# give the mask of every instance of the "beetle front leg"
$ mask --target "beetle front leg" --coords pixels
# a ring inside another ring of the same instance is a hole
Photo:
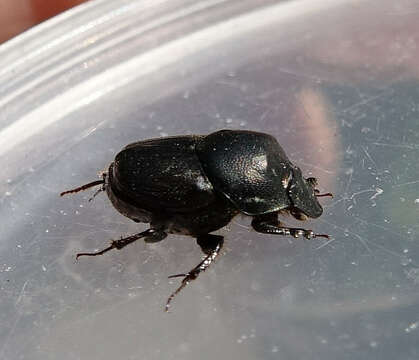
[[[188,285],[190,281],[195,280],[199,275],[199,274],[207,269],[220,253],[220,251],[223,245],[224,239],[223,237],[218,235],[206,234],[197,237],[197,242],[204,254],[207,254],[204,258],[200,263],[187,273],[178,274],[169,276],[169,278],[180,277],[184,277],[182,281],[180,286],[170,295],[167,301],[165,308],[166,312],[169,310],[170,304],[173,299],[182,289]]]
[[[266,234],[272,234],[288,236],[293,236],[295,239],[301,236],[307,239],[311,239],[316,237],[320,237],[329,238],[328,234],[316,234],[311,230],[307,230],[303,228],[292,228],[281,225],[277,218],[277,213],[272,213],[254,217],[251,224],[255,231]]]
[[[102,255],[107,252],[113,249],[117,249],[119,250],[132,243],[139,239],[144,238],[146,242],[156,242],[164,239],[167,235],[166,233],[160,230],[152,229],[152,228],[143,232],[136,234],[117,240],[113,240],[110,246],[100,251],[89,253],[79,253],[75,256],[77,260],[80,256],[95,256]]]

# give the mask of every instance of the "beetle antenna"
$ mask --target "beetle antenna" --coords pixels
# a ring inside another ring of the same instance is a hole
[[[91,187],[93,187],[99,185],[104,185],[105,183],[105,179],[100,180],[94,181],[76,188],[62,192],[61,194],[60,192],[60,196],[63,196],[67,194],[74,193],[81,191],[83,191]],[[104,189],[102,188],[93,195],[92,199],[100,192]]]

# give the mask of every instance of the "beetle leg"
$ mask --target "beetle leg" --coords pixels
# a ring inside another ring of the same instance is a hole
[[[193,280],[194,280],[198,277],[200,273],[206,270],[216,258],[218,256],[223,245],[224,239],[223,237],[218,235],[207,234],[197,237],[197,243],[200,245],[201,249],[206,255],[200,263],[187,273],[178,274],[169,276],[169,278],[180,277],[184,277],[182,281],[180,286],[170,295],[168,299],[165,307],[165,311],[168,312],[171,302],[176,295]]]
[[[334,197],[332,193],[328,192],[330,193],[325,193],[321,194],[318,192],[316,192],[315,196],[318,197],[325,197],[327,196],[332,198]]]
[[[198,236],[197,239],[197,243],[200,247],[202,252],[206,255],[211,255],[213,251],[217,250],[218,246],[222,247],[223,243],[223,236],[210,234],[206,234],[208,235]]]
[[[252,226],[254,230],[260,233],[269,234],[274,234],[278,235],[291,236],[297,238],[301,236],[307,239],[311,239],[316,237],[320,237],[329,238],[329,236],[325,234],[315,234],[312,230],[308,230],[301,228],[292,228],[281,225],[277,218],[277,213],[267,214],[261,216],[257,216],[253,218],[252,222]]]
[[[75,193],[78,192],[83,191],[87,189],[98,185],[102,185],[102,187],[98,190],[95,193],[89,201],[90,201],[100,192],[106,190],[104,189],[105,183],[106,173],[102,174],[103,178],[102,180],[97,180],[81,186],[73,189],[62,192],[60,194],[61,197],[67,194]]]
[[[145,238],[150,242],[155,242],[163,239],[168,235],[164,232],[159,230],[151,229],[146,230],[146,231],[136,234],[117,240],[112,240],[111,245],[104,249],[96,252],[88,253],[79,253],[75,256],[77,260],[80,256],[95,256],[102,255],[107,252],[113,249],[117,249],[119,250],[141,238]]]

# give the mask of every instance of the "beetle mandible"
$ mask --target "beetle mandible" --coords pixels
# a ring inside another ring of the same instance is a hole
[[[61,193],[61,196],[101,185],[92,198],[102,191],[106,192],[112,204],[120,213],[136,222],[150,223],[150,228],[144,231],[112,242],[109,247],[97,252],[78,253],[76,257],[101,255],[112,249],[121,249],[141,238],[150,243],[163,240],[169,234],[181,234],[195,237],[205,256],[202,261],[189,272],[170,276],[183,278],[181,285],[169,296],[165,308],[167,312],[173,298],[191,281],[197,278],[200,273],[206,270],[219,254],[223,244],[223,236],[210,234],[226,225],[239,213],[253,217],[251,225],[257,232],[267,234],[299,236],[309,239],[316,237],[328,238],[327,234],[316,234],[311,230],[287,227],[278,220],[278,214],[288,213],[299,220],[319,217],[324,211],[316,198],[323,196],[333,196],[329,193],[320,194],[316,187],[317,181],[314,177],[304,178],[299,167],[293,165],[275,138],[265,133],[241,130],[222,130],[206,135],[187,135],[150,139],[129,144],[118,153],[101,179]]]

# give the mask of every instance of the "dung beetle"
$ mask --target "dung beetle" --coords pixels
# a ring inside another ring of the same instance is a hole
[[[172,299],[191,281],[197,278],[200,273],[206,270],[219,254],[223,244],[223,237],[210,233],[225,226],[239,213],[251,216],[253,229],[260,233],[269,234],[299,236],[309,239],[316,237],[329,237],[324,234],[316,234],[311,230],[284,226],[278,219],[278,215],[287,213],[299,220],[319,217],[323,210],[317,199],[321,196],[333,196],[329,193],[322,194],[315,188],[317,181],[314,177],[304,178],[299,168],[291,163],[281,146],[273,136],[264,133],[240,130],[222,130],[206,135],[190,135],[159,138],[140,141],[128,145],[119,152],[101,179],[61,193],[61,196],[101,185],[92,198],[100,192],[105,190],[113,205],[120,213],[136,222],[150,223],[150,228],[144,231],[112,242],[109,247],[97,252],[78,253],[76,257],[101,255],[112,249],[121,249],[141,238],[150,243],[163,240],[169,233],[193,236],[205,255],[202,261],[189,272],[170,276],[183,278],[181,284],[168,298],[165,308],[167,312]]]

